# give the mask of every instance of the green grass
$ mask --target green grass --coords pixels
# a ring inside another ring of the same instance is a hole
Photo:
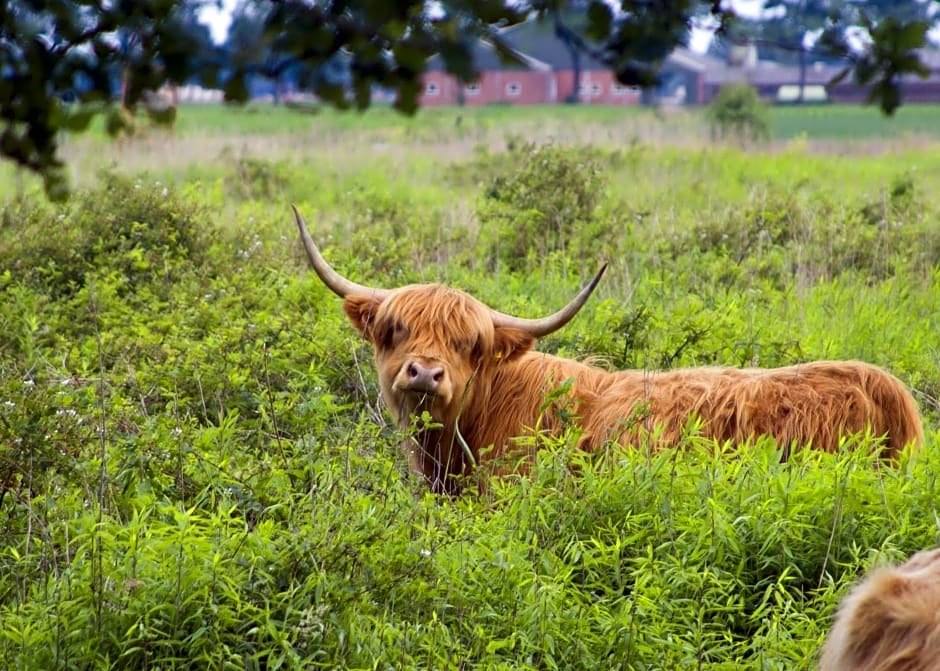
[[[378,105],[364,113],[350,113],[324,109],[315,114],[304,114],[284,108],[257,105],[228,111],[215,106],[185,108],[180,116],[179,131],[184,134],[203,133],[208,129],[219,132],[268,133],[288,133],[310,129],[334,132],[396,128],[414,132],[458,132],[460,126],[476,129],[511,129],[515,126],[531,127],[543,124],[558,131],[569,125],[607,127],[644,125],[650,128],[682,129],[684,137],[690,126],[698,123],[699,110],[659,112],[636,107],[554,105],[517,107],[495,106],[472,108],[429,108],[421,110],[413,117],[404,116],[387,107]],[[774,106],[770,108],[773,139],[786,140],[804,135],[809,139],[846,141],[903,139],[911,136],[937,139],[940,135],[940,108],[936,105],[904,105],[890,118],[871,106],[855,105],[823,105],[819,106]]]
[[[70,169],[72,183],[81,186],[92,184],[102,168],[135,174],[146,171],[167,181],[189,180],[208,173],[221,174],[239,157],[287,158],[297,161],[311,155],[341,171],[356,163],[356,171],[379,156],[410,160],[471,157],[476,146],[499,147],[525,139],[566,144],[590,144],[615,147],[676,146],[686,150],[712,147],[703,110],[655,110],[606,106],[556,106],[457,108],[427,108],[408,118],[380,104],[363,113],[324,109],[314,113],[267,105],[236,107],[208,105],[182,107],[173,130],[152,127],[142,120],[133,138],[116,141],[109,139],[100,120],[84,135],[63,138],[63,153]],[[940,113],[936,105],[904,105],[894,117],[884,117],[875,108],[859,106],[771,107],[772,147],[794,147],[798,152],[830,155],[904,152],[937,141]],[[0,197],[7,197],[36,183],[34,176],[17,173],[10,163],[0,164]],[[350,160],[334,161],[335,155],[351,152]],[[422,151],[402,152],[410,146]]]
[[[642,122],[651,126],[677,124],[671,117],[685,117],[685,112],[669,112],[664,116],[652,110],[634,107],[553,105],[520,107],[494,106],[478,108],[429,108],[421,110],[413,117],[404,116],[387,107],[378,105],[364,113],[347,113],[325,108],[314,114],[305,114],[281,107],[257,106],[228,110],[216,106],[186,107],[179,118],[179,132],[183,134],[203,133],[208,129],[218,132],[277,133],[319,129],[335,131],[358,131],[382,128],[401,128],[413,131],[453,131],[457,124],[499,129],[520,125],[550,124],[562,126],[570,124],[609,126]],[[852,105],[824,105],[820,106],[771,106],[772,137],[785,140],[805,134],[808,138],[838,140],[893,139],[921,135],[933,138],[940,136],[940,107],[933,105],[904,105],[892,116],[885,116],[872,106]]]
[[[862,571],[940,542],[940,300],[940,160],[934,148],[900,141],[877,153],[829,138],[745,149],[713,146],[695,137],[696,117],[656,118],[641,110],[563,109],[426,110],[413,121],[380,109],[359,115],[185,109],[173,134],[151,131],[119,146],[92,134],[69,143],[79,187],[70,202],[51,206],[28,179],[21,199],[2,181],[0,221],[0,654],[10,669],[392,669],[812,669],[838,600]],[[928,429],[924,449],[893,467],[875,464],[865,436],[849,440],[840,454],[801,453],[784,465],[771,442],[721,447],[690,433],[681,449],[652,455],[626,448],[588,457],[574,449],[577,432],[533,440],[542,448],[529,476],[508,476],[480,494],[438,500],[407,472],[399,430],[381,409],[370,352],[347,323],[338,300],[308,271],[288,205],[297,202],[331,263],[361,283],[395,286],[415,281],[446,281],[505,311],[531,317],[556,308],[605,260],[611,264],[596,294],[572,323],[538,344],[539,349],[619,367],[786,364],[820,358],[859,358],[889,369],[914,390]],[[676,127],[688,134],[663,140]]]
[[[936,141],[940,135],[940,106],[929,104],[911,104],[900,107],[893,116],[885,116],[871,106],[841,105],[828,105],[801,107],[772,107],[773,138],[786,139],[802,136],[816,140],[855,141],[865,140],[884,141],[907,139],[914,143],[924,138]]]

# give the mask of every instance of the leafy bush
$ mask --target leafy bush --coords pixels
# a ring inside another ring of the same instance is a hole
[[[147,284],[167,286],[177,278],[185,264],[198,266],[206,262],[206,251],[212,240],[211,233],[198,206],[184,200],[173,190],[158,181],[120,177],[112,174],[105,176],[101,185],[78,195],[71,204],[55,208],[38,207],[34,209],[21,202],[4,209],[3,220],[4,227],[0,235],[0,268],[23,277],[26,282],[45,286],[54,297],[71,294],[86,285],[87,278],[96,269],[107,269],[130,285]]]
[[[483,198],[478,208],[482,240],[493,263],[502,264],[512,270],[537,267],[552,253],[559,252],[576,259],[596,258],[598,247],[610,232],[606,225],[598,219],[597,212],[605,193],[607,180],[597,152],[583,148],[566,148],[550,144],[521,143],[513,146],[503,155],[480,155],[477,160],[487,165],[490,176],[486,184]]]
[[[723,86],[708,107],[707,112],[713,139],[747,142],[766,140],[770,138],[770,125],[767,111],[755,88],[745,83],[737,83]]]
[[[804,451],[784,465],[772,445],[760,443],[730,454],[690,436],[686,453],[577,455],[561,439],[542,453],[529,478],[496,483],[488,496],[442,504],[431,497],[414,498],[385,457],[357,454],[341,460],[303,440],[285,465],[300,478],[284,481],[279,468],[214,491],[192,491],[185,506],[140,492],[128,498],[128,511],[87,512],[45,529],[42,550],[67,542],[68,556],[55,554],[54,575],[35,575],[35,587],[21,585],[1,608],[0,649],[15,668],[53,668],[68,659],[85,668],[105,659],[122,659],[123,668],[202,668],[251,662],[250,668],[325,666],[345,669],[382,666],[449,668],[682,668],[695,662],[704,667],[810,669],[840,591],[839,585],[883,556],[895,557],[932,542],[935,532],[928,520],[936,492],[937,463],[932,458],[889,471],[875,468],[862,446],[853,454],[824,456]],[[0,560],[20,573],[37,551],[19,543]],[[48,505],[45,517],[62,515],[68,500]],[[280,498],[253,498],[274,486]],[[897,530],[904,530],[904,544],[895,544]]]
[[[241,200],[260,199],[271,199],[282,195],[292,181],[293,166],[285,161],[274,161],[247,156],[234,159],[234,169],[227,175],[226,184],[228,192],[234,197]],[[223,160],[229,161],[233,159],[229,156],[223,155]]]
[[[795,273],[814,281],[860,272],[873,279],[884,279],[902,272],[928,272],[940,262],[940,230],[924,209],[918,205],[915,183],[907,176],[896,179],[888,189],[857,208],[838,204],[826,195],[785,192],[773,187],[766,188],[741,205],[730,207],[721,216],[704,218],[660,243],[661,248],[674,260],[683,257],[691,247],[727,263],[718,264],[718,278],[729,285],[761,279],[783,287]]]

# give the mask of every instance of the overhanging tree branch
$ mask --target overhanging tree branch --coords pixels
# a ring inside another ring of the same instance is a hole
[[[615,7],[606,0],[437,0],[391,0],[387,2],[284,0],[243,0],[243,7],[263,18],[254,51],[239,53],[214,47],[204,26],[199,27],[194,18],[204,0],[140,0],[104,4],[99,0],[8,0],[0,5],[0,155],[42,175],[50,196],[65,196],[66,186],[57,141],[60,131],[81,131],[97,113],[116,119],[114,80],[125,69],[130,81],[126,103],[132,110],[145,91],[195,78],[210,86],[224,86],[227,100],[239,102],[248,99],[247,78],[257,71],[278,77],[294,67],[313,74],[341,58],[347,63],[348,79],[339,83],[325,77],[305,76],[304,80],[325,104],[366,109],[377,87],[396,91],[395,107],[408,115],[416,110],[429,58],[438,55],[445,70],[466,83],[477,77],[474,49],[480,39],[488,39],[504,59],[518,56],[500,34],[501,29],[527,19],[554,20],[559,36],[574,48],[611,69],[623,85],[654,86],[659,67],[676,46],[685,44],[693,21],[704,16],[716,23],[719,34],[728,35],[737,18],[718,0],[622,1]],[[870,87],[872,101],[891,114],[901,102],[898,82],[904,74],[925,72],[916,51],[925,44],[927,21],[878,15],[865,22],[872,41],[867,50],[844,54],[857,82]],[[128,54],[111,42],[111,34],[122,30],[137,37],[138,42]],[[820,43],[829,48],[846,46],[835,30]],[[565,17],[580,13],[577,26]],[[121,119],[107,126],[117,132]]]

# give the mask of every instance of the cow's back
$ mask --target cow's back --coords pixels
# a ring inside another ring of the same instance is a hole
[[[720,441],[742,442],[763,435],[772,435],[783,449],[809,444],[816,449],[835,452],[843,436],[868,432],[875,436],[885,436],[885,456],[894,457],[908,444],[923,441],[921,420],[913,397],[899,380],[879,368],[858,361],[839,362],[821,361],[774,369],[709,367],[658,372],[626,371],[615,374],[615,382],[601,392],[585,396],[583,420],[589,447],[597,447],[609,441],[658,448],[677,444],[693,418],[700,423],[702,434]]]

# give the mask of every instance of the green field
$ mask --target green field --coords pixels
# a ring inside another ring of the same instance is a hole
[[[940,105],[909,105],[899,108],[893,117],[882,115],[877,109],[870,106],[824,106],[813,107],[772,107],[773,136],[782,139],[788,139],[805,134],[809,138],[823,140],[855,141],[862,140],[902,140],[906,138],[913,143],[923,140],[936,141],[940,136]]]
[[[276,109],[184,108],[173,131],[141,127],[133,138],[110,143],[99,129],[64,142],[76,192],[66,204],[48,204],[35,180],[0,165],[0,652],[9,669],[812,669],[839,599],[862,571],[940,542],[940,157],[936,108],[909,106],[888,120],[871,108],[773,108],[774,140],[763,146],[714,145],[700,113],[584,108],[426,110],[409,120],[390,112],[298,114]],[[370,350],[346,321],[338,299],[307,270],[289,205],[297,203],[331,263],[358,282],[391,287],[418,281],[445,281],[506,312],[535,317],[562,306],[604,260],[611,268],[578,318],[536,347],[613,368],[656,369],[697,365],[774,366],[825,358],[865,360],[891,371],[913,390],[925,418],[926,445],[897,464],[878,463],[872,437],[850,437],[837,455],[801,451],[785,464],[772,441],[717,446],[690,429],[680,449],[653,454],[627,447],[589,456],[576,451],[577,427],[560,436],[531,435],[537,454],[529,473],[492,481],[484,492],[437,498],[409,471],[398,445],[405,437],[382,409]]]
[[[381,104],[364,113],[312,108],[301,111],[264,104],[230,108],[212,105],[183,107],[172,130],[154,127],[142,119],[130,140],[109,141],[100,118],[85,135],[61,138],[73,183],[83,186],[93,183],[102,169],[129,174],[149,173],[173,182],[186,181],[232,161],[233,157],[258,155],[270,159],[306,160],[320,151],[332,153],[346,149],[371,161],[371,155],[414,146],[451,158],[471,155],[480,145],[498,149],[515,140],[619,147],[645,145],[703,149],[713,145],[703,110],[657,110],[600,106],[552,106],[425,109],[408,118]],[[768,107],[771,140],[749,150],[777,152],[789,148],[813,154],[855,154],[898,153],[908,149],[922,149],[940,140],[940,107],[933,105],[907,105],[888,118],[872,107],[827,105],[803,107]],[[36,179],[16,172],[10,163],[0,163],[0,199],[32,186]]]
[[[580,126],[612,126],[623,124],[643,133],[659,127],[674,130],[701,126],[699,110],[670,110],[663,112],[636,107],[584,106],[537,106],[525,107],[493,106],[481,108],[430,108],[421,110],[413,117],[402,116],[389,108],[379,105],[365,113],[336,111],[331,109],[302,112],[265,105],[253,105],[244,108],[228,109],[216,106],[188,107],[181,114],[177,132],[184,135],[199,135],[207,132],[271,134],[302,131],[320,126],[336,130],[352,130],[400,128],[410,132],[453,131],[455,119],[459,117],[471,128],[500,129],[548,121],[550,129],[573,124]],[[821,105],[804,107],[790,106],[770,107],[774,139],[787,140],[803,134],[810,138],[848,140],[883,139],[922,135],[933,138],[940,138],[940,105],[904,105],[892,116],[882,115],[878,109],[870,106]]]

